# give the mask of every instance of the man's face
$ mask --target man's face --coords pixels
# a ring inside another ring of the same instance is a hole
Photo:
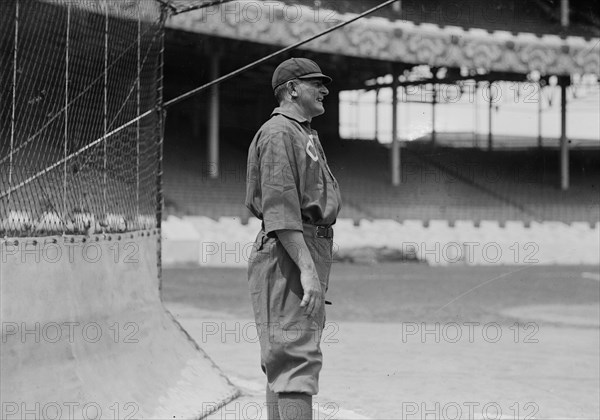
[[[308,119],[324,114],[325,110],[323,105],[323,101],[329,92],[323,83],[322,79],[314,78],[316,79],[299,79],[296,89],[298,96],[296,100],[297,105],[302,109]]]

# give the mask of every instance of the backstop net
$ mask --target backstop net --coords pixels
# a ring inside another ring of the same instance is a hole
[[[0,418],[60,418],[68,409],[70,418],[201,418],[237,396],[239,392],[164,308],[160,296],[160,245],[162,130],[163,125],[162,72],[164,21],[172,5],[156,0],[0,0],[0,318],[2,322],[2,350],[0,354]]]
[[[160,222],[160,171],[162,136],[162,118],[159,114],[162,100],[162,59],[163,27],[166,11],[158,0],[2,0],[0,4],[0,52],[1,56],[0,89],[0,236],[41,236],[61,234],[84,234],[128,231],[153,228]]]

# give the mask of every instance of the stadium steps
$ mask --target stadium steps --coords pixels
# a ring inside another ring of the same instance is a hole
[[[598,193],[599,175],[596,161],[599,155],[593,151],[573,151],[571,156],[570,187],[566,192],[559,189],[559,174],[557,150],[496,151],[490,152],[474,149],[434,148],[422,145],[416,145],[410,150],[420,157],[452,175],[460,178],[490,195],[496,196],[510,205],[523,210],[523,221],[542,220],[563,221],[569,223],[580,221],[594,223],[600,220],[600,197]]]
[[[349,203],[368,215],[370,219],[382,218],[398,220],[420,219],[424,220],[439,219],[456,220],[474,218],[481,220],[488,218],[501,218],[503,214],[518,220],[523,216],[517,208],[506,209],[505,203],[496,197],[491,197],[474,186],[451,177],[446,176],[445,172],[403,149],[401,155],[401,185],[397,187],[390,186],[389,150],[383,146],[371,142],[357,141],[344,142],[342,150],[335,152],[335,162],[331,164],[340,182],[345,203]],[[342,216],[354,218],[352,214],[346,214],[342,209]]]

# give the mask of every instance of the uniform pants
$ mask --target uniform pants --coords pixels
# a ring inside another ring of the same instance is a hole
[[[313,395],[318,394],[318,379],[322,364],[322,357],[320,343],[325,321],[325,304],[317,314],[310,317],[304,313],[305,308],[300,306],[303,296],[299,269],[286,250],[274,234],[267,235],[262,230],[258,235],[249,262],[248,277],[250,294],[261,348],[261,368],[266,375],[270,389],[276,393],[298,392]],[[333,238],[316,238],[313,229],[305,229],[303,236],[316,267],[323,291],[327,291],[332,260]]]

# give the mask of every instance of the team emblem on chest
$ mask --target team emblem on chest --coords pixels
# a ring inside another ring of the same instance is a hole
[[[318,154],[315,146],[313,140],[313,136],[309,134],[309,139],[307,143],[306,150],[307,154],[310,156],[313,161],[317,162],[318,160]]]

